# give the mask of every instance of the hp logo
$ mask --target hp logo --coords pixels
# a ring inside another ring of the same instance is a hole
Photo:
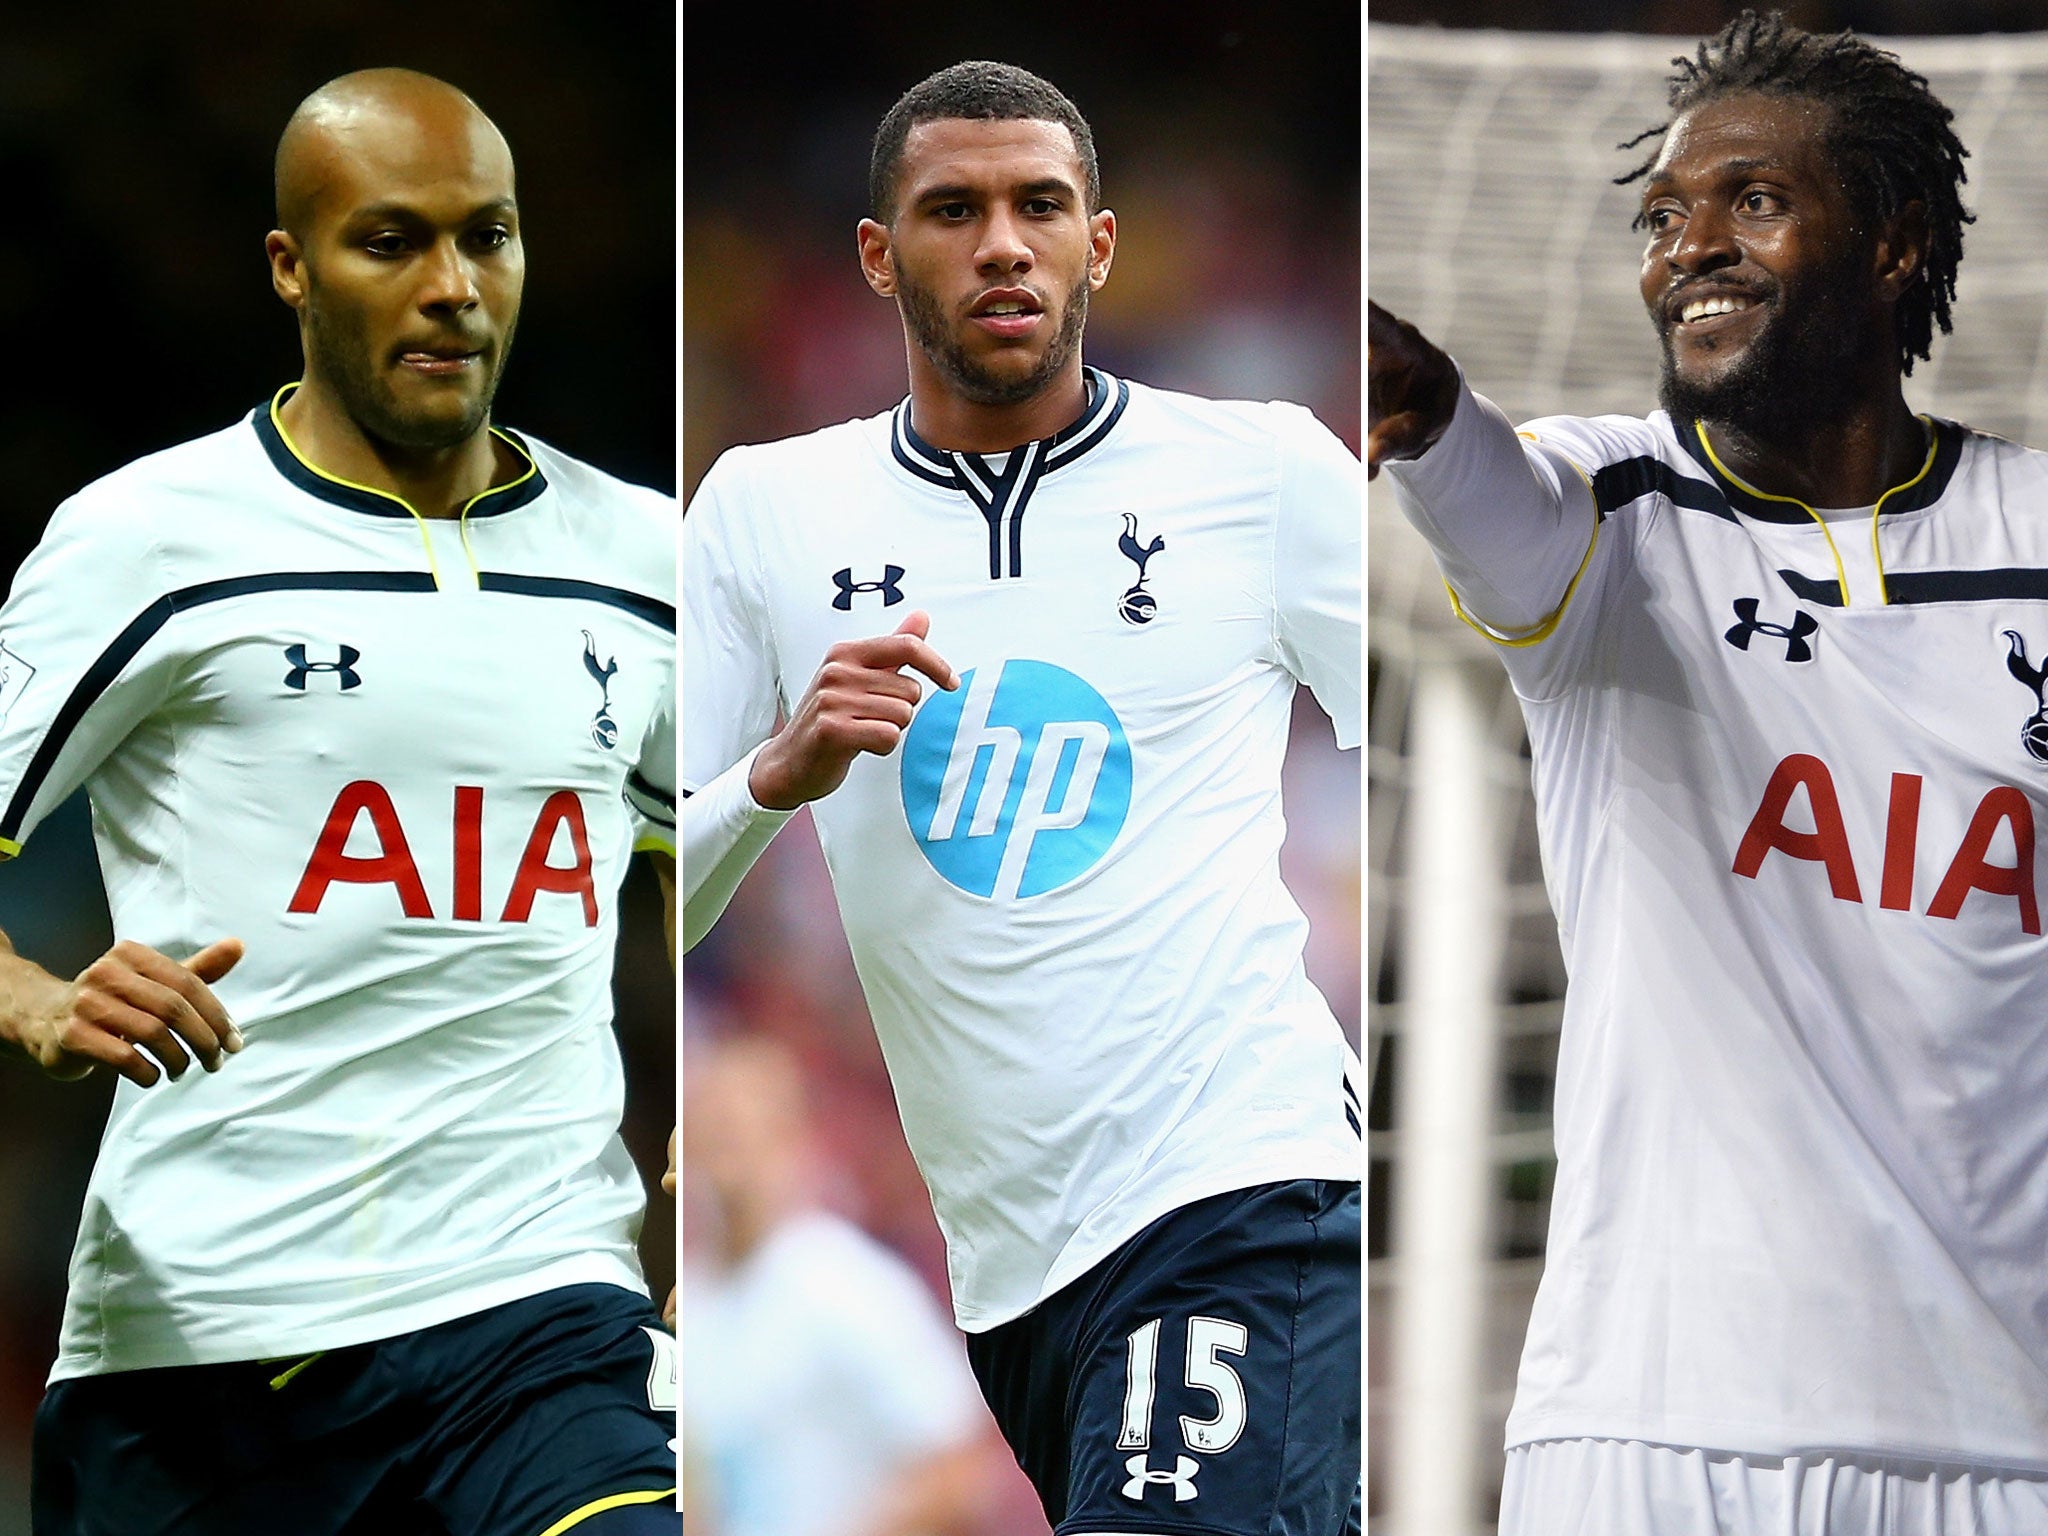
[[[915,717],[903,742],[901,793],[909,828],[935,870],[950,883],[973,894],[1003,900],[1041,895],[1071,882],[1097,864],[1124,826],[1131,799],[1131,751],[1123,728],[1105,700],[1083,679],[1049,663],[1014,659],[993,667],[966,671],[958,691],[933,693]]]

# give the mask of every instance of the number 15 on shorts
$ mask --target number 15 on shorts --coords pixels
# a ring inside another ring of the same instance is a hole
[[[1244,1356],[1250,1338],[1243,1324],[1213,1317],[1193,1316],[1187,1320],[1184,1383],[1214,1398],[1215,1414],[1208,1419],[1185,1413],[1176,1415],[1181,1444],[1191,1451],[1213,1454],[1228,1450],[1242,1435],[1248,1415],[1243,1381],[1224,1356]],[[1196,1476],[1201,1464],[1189,1455],[1176,1455],[1172,1468],[1153,1468],[1151,1461],[1161,1319],[1152,1319],[1128,1335],[1126,1385],[1118,1450],[1138,1452],[1124,1463],[1129,1477],[1122,1490],[1126,1497],[1141,1500],[1150,1485],[1171,1485],[1176,1503],[1197,1498]]]

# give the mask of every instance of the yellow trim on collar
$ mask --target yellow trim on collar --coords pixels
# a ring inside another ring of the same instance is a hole
[[[659,1490],[617,1494],[593,1501],[579,1508],[547,1528],[539,1536],[558,1536],[593,1516],[611,1509],[631,1505],[652,1503],[675,1496],[678,1490],[674,1487]]]
[[[24,844],[10,839],[0,838],[0,859],[11,859],[18,856],[22,851]]]
[[[1759,499],[1798,506],[1821,528],[1836,568],[1838,585],[1844,609],[1851,605],[1845,568],[1826,521],[1813,507],[1797,498],[1764,492],[1736,476],[1721,462],[1708,437],[1703,420],[1695,420],[1695,432],[1713,468],[1727,480],[1749,495]],[[1886,490],[1873,506],[1870,525],[1871,545],[1878,578],[1879,605],[1889,606],[1889,596],[1878,535],[1879,515],[1886,500],[1892,495],[1918,484],[1930,473],[1938,452],[1939,438],[1931,418],[1917,412],[1915,417],[1927,427],[1928,450],[1920,470],[1908,480]]]
[[[1916,417],[1927,426],[1929,443],[1927,455],[1919,472],[1909,480],[1888,490],[1880,496],[1873,509],[1871,520],[1871,540],[1874,560],[1878,573],[1881,605],[1889,606],[1889,598],[1878,537],[1879,515],[1886,499],[1899,491],[1906,490],[1919,483],[1931,473],[1939,449],[1939,438],[1932,419],[1923,414],[1916,413]]]
[[[411,515],[419,526],[429,570],[438,589],[443,586],[426,520],[407,500],[393,493],[335,475],[311,461],[295,442],[281,420],[281,406],[287,395],[301,387],[303,380],[286,383],[273,396],[269,410],[270,422],[288,451],[307,471],[333,484],[391,501]],[[492,426],[491,435],[511,448],[526,465],[524,472],[503,485],[489,486],[463,504],[456,517],[458,533],[473,579],[480,579],[477,562],[468,536],[466,519],[471,511],[487,497],[514,490],[538,473],[538,465],[529,452],[507,434]]]

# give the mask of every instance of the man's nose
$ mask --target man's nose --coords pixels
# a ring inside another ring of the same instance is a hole
[[[977,267],[1002,272],[1019,272],[1027,270],[1034,264],[1031,246],[1026,242],[1021,221],[1013,210],[999,208],[987,219],[977,253]]]
[[[1690,215],[1674,240],[1666,258],[1673,267],[1695,275],[1735,264],[1741,260],[1741,252],[1735,241],[1732,221],[1711,207],[1702,207]]]
[[[480,295],[472,263],[451,239],[437,242],[426,254],[418,303],[423,311],[459,313],[474,307],[479,301]]]

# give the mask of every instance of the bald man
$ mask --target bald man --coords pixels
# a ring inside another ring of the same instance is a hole
[[[618,1135],[623,1087],[609,1000],[619,884],[636,848],[673,872],[674,503],[490,423],[516,324],[525,265],[511,154],[493,123],[459,90],[407,70],[371,70],[332,81],[300,105],[278,146],[271,279],[299,321],[305,375],[229,428],[128,465],[65,502],[0,610],[0,854],[14,856],[49,809],[86,787],[119,943],[78,978],[55,977],[0,943],[0,1033],[60,1077],[106,1067],[122,1078],[81,1218],[59,1355],[35,1429],[33,1506],[36,1536],[649,1536],[675,1532],[674,1354],[634,1252],[643,1191]]]

